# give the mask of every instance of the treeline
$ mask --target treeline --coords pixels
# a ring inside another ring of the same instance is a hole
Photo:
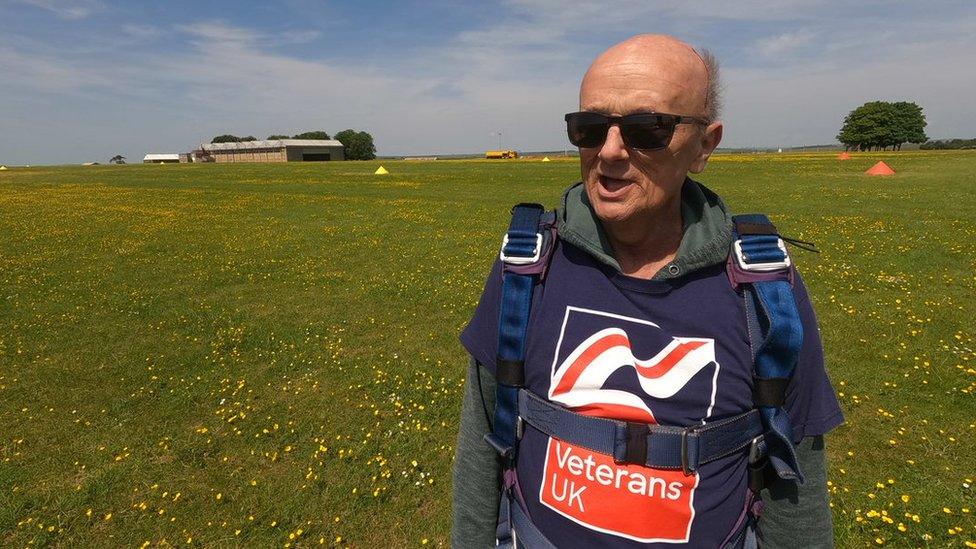
[[[976,149],[976,139],[946,139],[942,140],[934,140],[928,141],[920,145],[920,149],[927,150],[947,150],[970,149]]]
[[[310,131],[291,136],[280,134],[276,134],[270,135],[265,139],[269,140],[292,139],[302,139],[327,140],[332,139],[326,131]],[[218,135],[212,139],[211,143],[217,143],[240,142],[257,141],[258,139],[252,135],[241,137],[230,134]]]
[[[335,134],[334,139],[343,143],[345,160],[371,160],[375,158],[376,151],[372,136],[368,132],[346,129]],[[300,133],[292,136],[281,134],[268,135],[267,140],[295,139],[314,140],[328,140],[333,139],[327,132],[319,130]],[[257,141],[257,137],[251,136],[240,137],[230,134],[215,136],[210,143],[224,143]]]
[[[234,135],[228,134],[217,136],[212,139],[211,143],[219,143],[238,142],[257,141],[257,138],[253,136],[239,137]]]
[[[920,106],[913,102],[897,102],[873,101],[864,104],[850,112],[845,119],[837,138],[848,150],[880,150],[889,147],[899,151],[903,143],[925,143],[928,139],[924,131],[927,122]]]

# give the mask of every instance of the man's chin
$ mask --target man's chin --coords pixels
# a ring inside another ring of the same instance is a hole
[[[597,216],[601,221],[608,222],[616,222],[621,221],[632,215],[633,209],[630,205],[631,201],[627,194],[607,197],[602,191],[599,181],[595,183],[587,189],[587,194],[590,202]]]
[[[626,204],[618,202],[606,202],[598,199],[594,204],[594,210],[600,222],[614,224],[624,222],[631,218],[635,213],[633,209]]]

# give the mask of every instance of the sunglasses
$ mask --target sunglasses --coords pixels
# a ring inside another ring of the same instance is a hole
[[[617,124],[625,145],[630,148],[644,150],[658,150],[667,148],[678,124],[698,124],[707,126],[708,122],[703,118],[661,113],[638,113],[621,116],[611,116],[593,112],[573,112],[565,115],[569,140],[575,146],[582,148],[592,148],[602,146],[606,139],[611,124]]]

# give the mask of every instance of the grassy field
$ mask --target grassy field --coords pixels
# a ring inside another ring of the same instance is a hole
[[[457,335],[475,305],[513,202],[538,201],[555,207],[562,189],[579,176],[575,162],[383,162],[392,175],[373,176],[378,162],[271,165],[155,165],[14,169],[0,172],[0,543],[4,546],[287,546],[319,544],[359,547],[449,545],[451,468],[465,362]],[[976,547],[976,358],[973,317],[976,312],[976,153],[964,152],[859,154],[844,163],[828,155],[733,155],[715,158],[701,180],[723,195],[735,211],[768,211],[786,235],[817,242],[822,254],[794,252],[820,316],[828,366],[849,422],[828,438],[837,546]],[[873,179],[860,173],[883,157],[899,175]]]

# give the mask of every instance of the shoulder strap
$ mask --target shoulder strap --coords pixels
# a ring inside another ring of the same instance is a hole
[[[521,428],[518,416],[518,389],[524,385],[524,366],[525,344],[534,287],[544,275],[554,243],[554,215],[546,213],[542,205],[522,203],[512,208],[512,218],[499,255],[502,265],[502,291],[498,335],[498,355],[496,359],[496,401],[492,433],[486,434],[485,439],[506,461],[506,468],[514,467]]]
[[[784,407],[787,386],[795,367],[803,339],[803,330],[792,287],[794,272],[785,244],[775,227],[764,214],[733,216],[733,242],[728,261],[727,272],[734,287],[743,291],[748,329],[754,364],[754,402],[761,414],[766,432],[763,438],[770,464],[778,478],[803,482],[803,475],[799,468],[789,416]]]

